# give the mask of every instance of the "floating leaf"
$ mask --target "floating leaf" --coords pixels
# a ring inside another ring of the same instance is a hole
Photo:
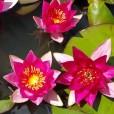
[[[106,97],[102,95],[100,97],[99,95],[99,99],[97,96],[96,102],[95,102],[93,107],[91,107],[86,104],[82,107],[81,107],[83,111],[87,113],[88,114],[112,114],[113,112],[114,102],[109,99]]]
[[[107,24],[111,23],[114,23],[114,18],[112,14],[106,5],[103,1],[98,1],[100,0],[93,2],[89,5],[88,10],[88,16],[89,24],[92,25],[104,24],[109,23]]]
[[[106,3],[113,4],[114,4],[114,0],[102,0],[105,1]]]
[[[14,103],[12,103],[10,99],[6,99],[8,100],[0,100],[0,113],[6,112],[7,111],[11,109],[14,105]]]
[[[89,4],[97,1],[101,1],[105,3],[112,4],[114,4],[114,0],[88,0],[88,2]]]
[[[53,114],[87,114],[83,112],[81,112],[78,110],[74,110],[66,108],[54,107],[53,105],[52,110]]]
[[[114,24],[105,24],[101,25],[89,27],[88,28],[81,31],[80,32],[80,33],[82,37],[75,37],[71,38],[71,39],[66,46],[65,50],[63,51],[67,54],[70,54],[71,56],[72,52],[72,46],[77,46],[75,47],[79,48],[83,51],[89,56],[91,55],[94,50],[95,50],[97,46],[107,39],[110,38],[111,38],[112,46],[112,56],[114,56],[114,43],[113,45],[114,39]]]

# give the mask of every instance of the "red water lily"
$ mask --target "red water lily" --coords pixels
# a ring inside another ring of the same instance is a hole
[[[106,41],[95,50],[90,58],[87,56],[80,50],[75,47],[73,47],[73,57],[65,54],[55,53],[54,55],[56,59],[67,71],[67,72],[62,75],[57,81],[57,82],[62,84],[69,85],[69,89],[71,90],[68,101],[68,104],[69,106],[76,102],[76,104],[80,103],[83,99],[91,106],[93,105],[95,99],[98,92],[99,91],[105,95],[110,97],[114,97],[114,86],[113,82],[110,82],[110,79],[114,77],[114,67],[112,66],[107,65],[106,62],[109,58],[111,51],[111,40],[109,39]]]
[[[3,12],[8,10],[12,8],[18,1],[19,0],[0,0],[0,12]]]
[[[16,103],[19,103],[24,102],[28,100],[30,100],[37,105],[39,105],[42,101],[43,99],[49,103],[55,105],[62,106],[62,102],[61,100],[54,90],[52,90],[56,85],[55,81],[60,73],[59,71],[55,70],[50,68],[51,62],[51,53],[49,53],[43,56],[41,59],[36,57],[34,53],[31,51],[30,51],[27,56],[25,60],[24,61],[16,56],[10,55],[11,67],[12,65],[13,72],[8,74],[4,76],[5,81],[6,80],[14,86],[18,88],[13,94],[11,98],[12,101]]]
[[[43,2],[42,13],[42,19],[39,18],[34,16],[34,19],[39,28],[44,29],[44,31],[49,33],[51,34],[51,38],[56,41],[60,43],[63,41],[63,37],[62,33],[67,31],[73,28],[77,24],[81,17],[81,15],[79,16],[73,16],[77,13],[76,12],[75,10],[71,10],[72,0],[70,0],[67,2],[60,3],[59,0],[52,0],[50,4],[44,0]]]

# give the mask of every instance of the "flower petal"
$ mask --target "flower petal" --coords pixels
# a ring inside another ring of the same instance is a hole
[[[11,101],[17,103],[22,103],[28,101],[28,98],[22,98],[22,94],[21,96],[20,91],[18,88],[16,91],[15,90],[11,97]]]
[[[83,15],[81,13],[80,15],[76,15],[72,17],[75,19],[76,19],[76,23],[78,19],[78,22],[82,17]]]
[[[75,104],[75,91],[72,90],[69,95],[68,100],[68,106],[73,106],[71,105]]]
[[[41,57],[42,61],[49,61],[50,63],[50,67],[52,63],[52,55],[50,50],[49,52],[48,52]]]
[[[39,97],[35,100],[30,100],[38,106],[43,100],[43,97]]]
[[[4,4],[4,2],[2,1],[0,1],[0,12],[2,12]]]
[[[54,90],[50,90],[52,91],[49,91],[47,95],[45,95],[44,100],[49,103],[56,106],[63,106],[63,104],[60,98]]]
[[[100,57],[106,55],[107,56],[107,60],[108,62],[111,52],[111,39],[109,39],[104,42],[92,53],[91,58],[93,60],[95,60]]]
[[[61,84],[70,85],[71,81],[72,81],[73,77],[72,75],[68,73],[65,73],[63,74],[58,78],[56,82]]]
[[[52,0],[50,4],[51,4],[51,5],[56,7],[57,6],[61,3],[60,2],[59,0]]]
[[[95,65],[92,59],[91,59],[87,56],[80,50],[77,48],[73,46],[73,52],[74,62],[78,67],[79,68],[81,69],[85,67],[95,67]]]
[[[107,83],[109,83],[109,79],[107,79],[104,75],[100,76],[103,78],[100,79],[102,79],[99,83],[99,89],[105,89],[103,88],[107,89],[108,88]]]
[[[68,2],[64,2],[60,5],[64,8],[67,7],[68,10],[71,10],[72,2],[73,4],[72,0],[68,0]]]
[[[36,59],[38,60],[34,62],[34,66],[37,68],[40,68],[41,71],[46,72],[50,69],[50,62],[48,61],[43,61]]]
[[[17,75],[21,72],[19,71],[22,71],[23,67],[23,63],[15,62],[13,62],[13,67],[14,65],[13,69],[14,71]]]
[[[64,63],[61,63],[61,64],[70,74],[74,74],[74,72],[76,72],[78,68],[74,61],[68,61]]]
[[[75,92],[75,96],[76,104],[80,103],[83,99],[85,99],[88,94],[89,96],[89,90],[85,89],[82,90],[76,91]]]
[[[103,73],[106,78],[110,79],[114,78],[114,66],[108,66],[107,64],[107,70]]]
[[[22,59],[18,57],[13,55],[9,55],[10,62],[13,70],[14,70],[14,67],[13,62],[16,62],[23,63],[23,60]]]
[[[73,57],[69,55],[60,53],[54,53],[54,56],[57,61],[57,62],[61,63],[69,61],[73,61]]]
[[[113,98],[114,98],[114,82],[110,82],[109,84],[108,82],[108,88],[102,89],[100,91],[103,95]]]
[[[69,88],[71,89],[69,90],[79,90],[83,88],[83,87],[82,83],[81,85],[77,77],[75,78],[73,78]]]
[[[33,62],[38,59],[35,54],[34,54],[32,50],[30,50],[26,58],[27,61]]]
[[[91,60],[88,58],[89,57],[85,55],[82,51],[77,48],[73,46],[73,54],[74,60],[78,62],[79,59],[82,59],[86,61],[87,60]]]
[[[47,22],[46,17],[46,15],[48,11],[50,4],[44,0],[43,0],[42,11],[42,19],[45,24]]]
[[[56,24],[51,24],[48,26],[46,26],[46,32],[50,33],[51,34],[58,34],[60,31],[60,26]],[[49,18],[47,18],[48,23],[51,23],[53,21]]]
[[[79,22],[83,15],[81,14],[79,15],[73,16],[73,21],[75,24],[75,25]]]
[[[26,89],[22,88],[20,90],[21,95],[25,98],[28,98],[33,100],[33,99],[36,94],[34,96],[34,93]]]
[[[14,73],[10,73],[2,77],[4,78],[4,79],[14,86],[18,87],[18,78],[16,74]]]
[[[60,33],[53,33],[52,35],[51,33],[51,38],[55,41],[59,43],[63,43],[62,42],[64,38],[62,34]]]
[[[57,70],[53,70],[54,72],[53,76],[54,80],[55,81],[58,77],[61,72]]]
[[[99,58],[94,61],[95,64],[97,68],[101,70],[106,78],[111,79],[114,77],[114,66],[110,66],[106,64],[106,56],[103,56]]]
[[[4,4],[3,11],[7,11],[7,10],[12,8],[18,1],[19,0],[4,0]]]
[[[33,16],[34,21],[35,21],[39,28],[44,29],[45,29],[45,26],[42,20],[43,19],[38,18],[40,17]]]
[[[39,96],[39,94],[35,94],[26,90],[22,90],[22,88],[20,91],[23,97],[27,98],[31,101],[37,105],[38,105],[42,102],[43,98],[42,96]],[[44,91],[43,90],[43,92],[44,92]],[[43,94],[43,93],[42,92],[42,94]]]
[[[102,56],[98,58],[94,61],[94,62],[97,68],[101,70],[103,72],[105,72],[107,69],[106,60],[106,56]]]
[[[87,103],[91,106],[92,106],[95,100],[98,90],[95,91],[95,90],[92,92],[88,95],[87,95],[85,99]]]
[[[83,15],[79,15],[77,16],[73,16],[73,17],[70,21],[68,25],[63,29],[62,28],[61,32],[65,32],[71,29],[76,26],[76,25],[80,20],[82,16]]]

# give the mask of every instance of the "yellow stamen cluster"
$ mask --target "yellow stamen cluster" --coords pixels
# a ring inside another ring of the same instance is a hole
[[[64,22],[66,20],[66,16],[64,12],[65,11],[63,11],[60,9],[54,9],[51,14],[52,19],[55,24],[58,24]]]
[[[21,81],[24,86],[32,90],[37,90],[42,87],[45,82],[45,76],[43,76],[43,72],[40,71],[40,69],[35,67],[31,65],[30,67],[25,68],[23,72],[23,76]]]

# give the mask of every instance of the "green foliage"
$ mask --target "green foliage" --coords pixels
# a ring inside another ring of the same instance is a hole
[[[105,2],[110,4],[114,4],[114,0],[104,0]]]
[[[103,1],[97,0],[99,1],[92,2],[89,4],[88,11],[88,17],[89,23],[92,27],[92,25],[104,24],[109,23],[107,24],[112,23],[114,23],[114,18],[112,14],[106,5],[104,1]]]
[[[85,113],[78,110],[74,110],[66,108],[54,107],[53,105],[52,110],[53,114],[85,114]]]
[[[114,0],[88,0],[88,3],[90,3],[98,1],[102,1],[106,3],[113,4],[114,4]]]
[[[0,113],[6,112],[7,111],[11,109],[14,105],[14,103],[12,103],[10,99],[5,99],[7,100],[0,100]]]
[[[97,97],[96,102],[95,102],[93,107],[91,107],[86,104],[82,107],[81,107],[83,111],[87,113],[88,114],[113,114],[114,108],[113,110],[114,104],[113,100],[109,99],[106,97],[102,95]]]
[[[114,24],[105,24],[101,25],[89,27],[88,28],[81,31],[80,30],[80,35],[83,37],[75,37],[71,38],[71,39],[66,46],[65,51],[64,49],[64,53],[69,54],[71,55],[72,53],[72,46],[77,46],[75,47],[79,48],[89,56],[91,55],[94,50],[95,50],[98,45],[99,45],[104,41],[109,38],[111,38],[112,42],[112,57],[114,54],[114,43],[113,45],[114,41]]]

